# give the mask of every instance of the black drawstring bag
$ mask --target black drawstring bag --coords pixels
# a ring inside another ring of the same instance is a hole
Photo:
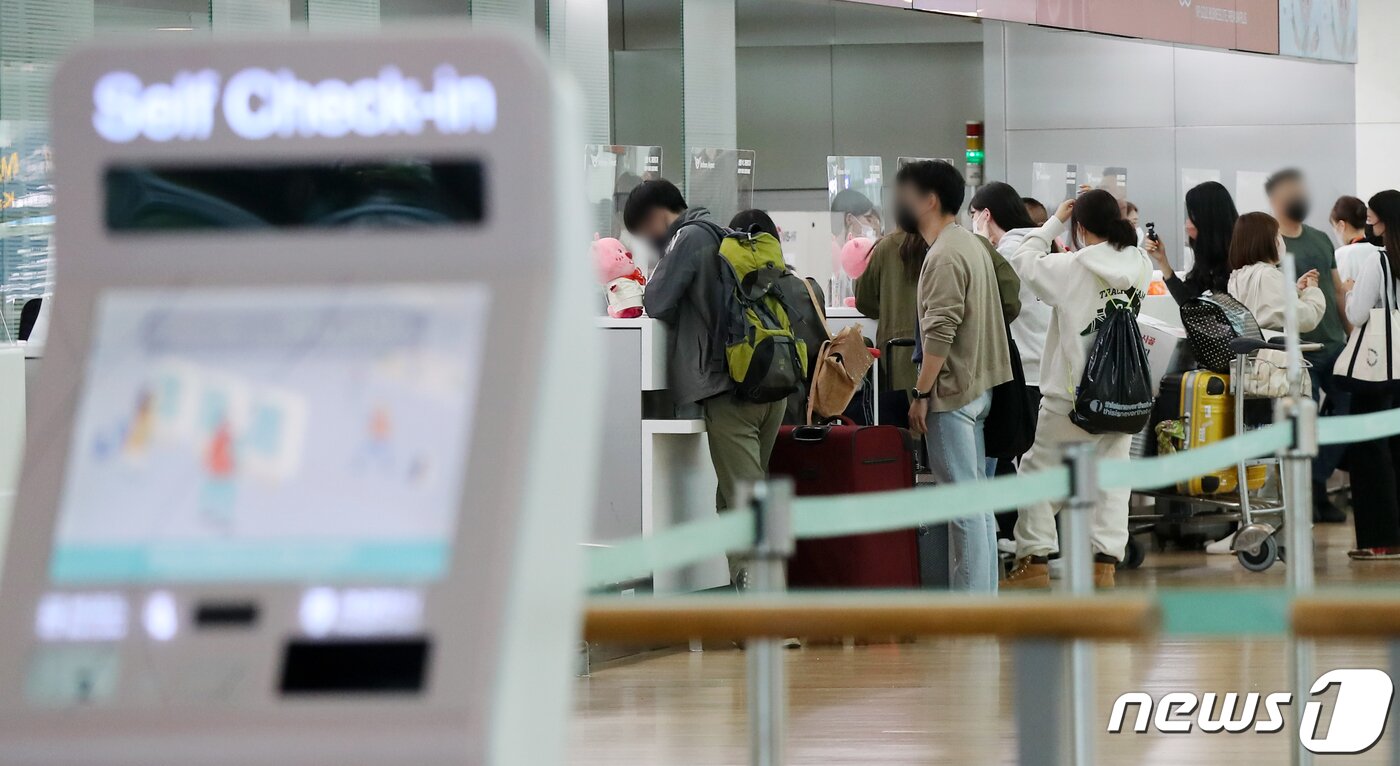
[[[1077,392],[1071,420],[1078,427],[1092,434],[1138,434],[1148,424],[1153,408],[1153,401],[1150,368],[1144,343],[1137,325],[1135,307],[1138,302],[1130,293],[1128,302],[1112,299],[1107,303],[1099,320],[1097,335],[1088,356]]]

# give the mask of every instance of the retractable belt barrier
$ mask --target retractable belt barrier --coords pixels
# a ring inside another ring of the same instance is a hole
[[[988,481],[886,492],[796,499],[793,506],[794,533],[799,540],[889,531],[946,522],[992,512],[1016,509],[1035,502],[1066,500],[1070,491],[1068,470],[1060,467],[1029,475],[999,478]],[[745,550],[752,543],[753,513],[748,509],[738,509],[715,517],[677,526],[645,538],[636,538],[591,550],[587,586],[592,589],[647,576],[656,571],[689,566],[718,555]],[[1099,464],[1099,486],[1104,489],[1145,489],[1167,486],[1243,461],[1275,454],[1292,443],[1292,423],[1277,423],[1198,449],[1155,458],[1104,461]],[[1318,422],[1319,442],[1324,445],[1361,442],[1400,435],[1400,408],[1382,413],[1321,418]]]
[[[761,493],[718,516],[591,551],[588,585],[595,589],[725,554],[747,554],[751,567],[779,584],[743,598],[662,599],[645,603],[594,602],[589,608],[586,635],[593,640],[635,640],[640,634],[671,639],[749,635],[750,764],[777,766],[784,764],[784,681],[778,636],[803,634],[799,629],[834,628],[867,636],[872,628],[909,630],[929,620],[945,621],[945,608],[980,609],[988,605],[912,593],[883,603],[866,594],[782,594],[781,567],[793,540],[882,532],[940,523],[1046,501],[1065,504],[1070,602],[1097,603],[1087,572],[1088,552],[1084,516],[1101,489],[1147,490],[1172,485],[1217,469],[1268,456],[1279,456],[1286,491],[1306,493],[1307,467],[1318,446],[1364,442],[1400,435],[1400,409],[1376,414],[1317,419],[1311,401],[1283,400],[1276,411],[1276,423],[1202,448],[1155,458],[1098,461],[1086,445],[1067,446],[1065,465],[1028,475],[891,492],[791,499],[791,483],[765,482],[746,490]],[[1325,627],[1337,611],[1324,599],[1294,600],[1312,590],[1311,534],[1306,524],[1287,523],[1292,563],[1286,588],[1160,591],[1144,601],[1134,624],[1138,639],[1156,631],[1167,637],[1289,637],[1290,676],[1301,695],[1312,676],[1312,637],[1329,635]],[[959,631],[984,630],[1013,640],[1017,657],[1019,762],[1024,766],[1094,763],[1093,658],[1083,638],[1014,636],[1008,625],[977,627],[961,612]],[[1293,763],[1310,765],[1311,755],[1301,746],[1293,748]],[[1027,602],[1007,599],[997,607],[1024,608]],[[1288,512],[1304,519],[1311,513],[1306,504]],[[1394,666],[1400,668],[1400,643],[1393,644]],[[1400,623],[1400,608],[1385,631]],[[846,609],[853,603],[865,604],[865,611]],[[1100,617],[1086,621],[1103,627]],[[786,547],[773,541],[786,536]]]
[[[942,523],[1046,501],[1059,502],[1068,499],[1070,487],[1069,469],[1058,467],[1033,474],[992,479],[988,481],[885,492],[795,499],[793,505],[794,534],[799,540],[881,532]],[[592,589],[651,575],[654,571],[689,566],[719,555],[746,550],[752,542],[754,521],[752,509],[742,508],[674,527],[645,538],[634,538],[605,547],[591,549],[587,585]],[[1104,489],[1124,488],[1145,489],[1171,485],[1225,466],[1277,453],[1292,442],[1292,423],[1278,423],[1195,450],[1155,458],[1105,461],[1099,464],[1099,486]],[[1323,444],[1368,440],[1400,434],[1400,409],[1382,414],[1321,419]]]

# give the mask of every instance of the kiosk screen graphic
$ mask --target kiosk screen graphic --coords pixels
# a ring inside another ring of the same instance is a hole
[[[488,290],[479,284],[446,287],[150,290],[109,290],[95,308],[95,333],[73,432],[49,573],[54,583],[249,580],[341,581],[358,579],[430,581],[445,575],[458,512],[487,327]]]

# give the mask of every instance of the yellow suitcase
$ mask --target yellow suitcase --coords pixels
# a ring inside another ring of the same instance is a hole
[[[1194,449],[1226,439],[1234,435],[1234,399],[1231,394],[1228,376],[1205,370],[1183,372],[1180,387],[1180,412],[1184,425],[1183,449]],[[1178,492],[1192,496],[1205,496],[1237,492],[1237,473],[1234,467],[1191,479],[1178,485]],[[1246,470],[1247,483],[1251,491],[1260,489],[1267,479],[1267,465],[1249,465]]]

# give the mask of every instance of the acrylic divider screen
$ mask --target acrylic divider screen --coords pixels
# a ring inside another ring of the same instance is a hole
[[[435,580],[446,574],[457,521],[487,331],[489,290],[479,285],[284,289],[149,289],[110,291],[101,297],[69,454],[49,575],[57,583],[114,583],[243,580]]]
[[[380,161],[356,160],[258,165],[114,167],[105,176],[105,217],[108,230],[120,233],[201,230],[280,228],[393,228],[480,224],[488,214],[486,170],[478,160],[399,159]]]

